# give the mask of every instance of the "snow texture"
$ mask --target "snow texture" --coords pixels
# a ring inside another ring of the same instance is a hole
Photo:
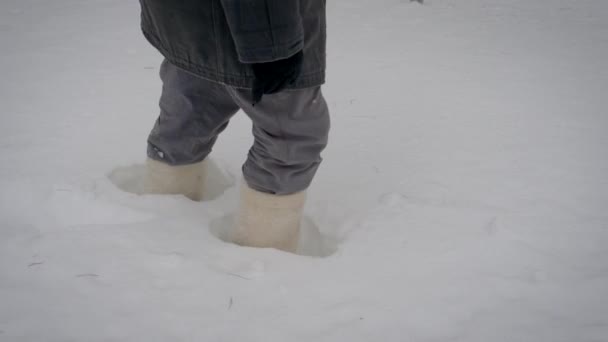
[[[359,0],[329,1],[328,83],[324,88],[333,117],[331,141],[323,165],[309,194],[303,257],[272,250],[240,247],[221,241],[236,203],[240,168],[252,139],[248,119],[240,114],[214,148],[209,200],[198,204],[179,196],[138,195],[147,134],[158,112],[160,58],[139,33],[139,9],[136,1],[100,0],[3,0],[0,4],[0,255],[0,342],[47,341],[317,341],[608,342],[608,3],[604,0],[425,0]]]

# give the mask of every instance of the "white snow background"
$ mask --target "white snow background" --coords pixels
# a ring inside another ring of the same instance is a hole
[[[315,257],[233,246],[218,239],[224,217],[234,211],[242,163],[251,142],[250,123],[243,114],[233,121],[213,152],[212,199],[198,204],[179,196],[134,195],[142,169],[146,137],[158,113],[160,55],[143,39],[139,29],[139,4],[134,0],[1,0],[0,5],[0,341],[319,341],[608,342],[608,2],[604,0],[427,0],[423,5],[407,0],[329,0],[328,82],[324,89],[332,114],[332,136],[307,206],[308,225],[317,225],[323,236]]]

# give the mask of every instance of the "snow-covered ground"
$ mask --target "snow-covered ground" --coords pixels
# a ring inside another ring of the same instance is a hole
[[[249,123],[243,114],[235,119],[212,153],[216,164],[210,201],[197,204],[178,196],[135,195],[148,133],[158,112],[160,56],[141,38],[137,1],[111,0],[1,0],[0,17],[0,341],[334,341],[591,342],[608,341],[608,8],[606,0],[427,0],[423,5],[407,0],[329,0],[329,81],[324,89],[334,118],[331,144],[310,195],[307,226],[317,225],[324,236],[316,257],[238,247],[216,238],[234,207],[239,171],[250,143]]]

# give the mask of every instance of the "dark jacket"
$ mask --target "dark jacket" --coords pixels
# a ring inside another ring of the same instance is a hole
[[[303,49],[304,57],[302,72],[298,80],[292,88],[306,88],[323,84],[325,79],[325,56],[326,34],[325,0],[140,0],[142,11],[142,30],[149,42],[160,51],[163,56],[176,66],[207,79],[239,88],[251,88],[254,79],[250,63],[268,62],[289,57]]]

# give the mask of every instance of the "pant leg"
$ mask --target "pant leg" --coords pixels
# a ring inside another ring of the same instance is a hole
[[[285,195],[295,193],[307,189],[311,183],[322,160],[320,154],[327,145],[330,122],[328,107],[319,87],[305,89],[289,90],[270,95],[265,95],[261,102],[252,107],[250,91],[229,88],[236,101],[245,112],[249,115],[253,122],[254,145],[250,150],[247,160],[243,167],[244,177],[250,187],[256,190],[273,194]]]
[[[165,60],[161,65],[160,74],[163,84],[162,94],[160,100],[160,114],[148,138],[148,146],[147,153],[150,158],[172,165],[183,165],[195,163],[204,160],[210,152],[219,135],[227,126],[230,119],[240,108],[228,91],[225,86],[200,78],[178,68]]]

